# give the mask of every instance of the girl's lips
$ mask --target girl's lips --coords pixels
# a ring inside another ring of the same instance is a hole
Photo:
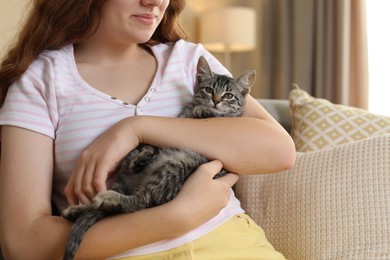
[[[146,25],[151,25],[155,23],[157,15],[156,17],[156,15],[148,14],[142,14],[138,15],[134,15],[133,17],[134,17],[140,22]]]

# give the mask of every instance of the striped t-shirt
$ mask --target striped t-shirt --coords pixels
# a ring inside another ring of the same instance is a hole
[[[21,78],[10,87],[4,104],[0,111],[0,125],[12,125],[28,129],[48,136],[54,140],[55,150],[53,184],[53,200],[61,211],[68,206],[63,191],[69,177],[82,151],[101,134],[114,124],[128,116],[146,115],[175,117],[183,105],[192,98],[198,58],[202,55],[206,57],[212,70],[217,73],[224,74],[228,73],[224,67],[209,53],[199,44],[193,44],[181,40],[175,43],[157,45],[150,47],[158,63],[155,76],[147,92],[137,104],[129,104],[96,89],[83,80],[77,70],[72,44],[59,50],[43,52],[31,65]],[[167,250],[193,240],[205,234],[225,221],[232,216],[243,211],[237,199],[233,195],[229,204],[218,216],[204,225],[178,239],[162,242],[136,250],[131,250],[130,254],[134,255]]]

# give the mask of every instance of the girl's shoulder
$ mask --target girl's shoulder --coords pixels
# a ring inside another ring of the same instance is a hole
[[[184,69],[188,69],[195,74],[197,64],[200,56],[204,56],[208,62],[210,66],[215,73],[226,74],[230,74],[218,60],[209,52],[205,48],[201,43],[196,43],[190,42],[183,40],[177,40],[179,41],[168,43],[164,43],[152,46],[151,45],[151,49],[157,58],[161,58],[163,60],[174,60],[172,63],[181,64]]]
[[[194,50],[204,51],[205,49],[201,43],[196,43],[183,40],[179,40],[174,43],[173,44],[176,49],[179,49],[185,51],[196,51]]]
[[[35,58],[22,76],[22,78],[28,76],[32,74],[43,74],[47,75],[55,72],[57,73],[59,72],[64,73],[69,71],[69,62],[72,56],[73,51],[71,46],[66,46],[62,48],[57,50],[46,50],[42,52]]]
[[[201,54],[206,52],[206,51],[202,44],[189,42],[183,40],[179,40],[175,42],[163,43],[152,46],[151,47],[152,51],[163,56],[178,55],[184,57],[198,55],[196,54],[201,55]]]
[[[50,63],[53,65],[68,65],[68,61],[73,57],[73,45],[68,45],[56,50],[46,50],[39,54],[38,58],[32,63]]]

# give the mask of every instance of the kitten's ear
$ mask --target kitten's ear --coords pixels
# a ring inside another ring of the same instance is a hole
[[[197,82],[202,82],[204,78],[208,78],[214,75],[210,68],[208,63],[204,56],[200,56],[198,61],[197,68]]]
[[[249,93],[252,86],[255,80],[256,76],[256,71],[254,70],[250,70],[245,72],[235,80],[241,90],[240,91],[243,96],[245,96]]]

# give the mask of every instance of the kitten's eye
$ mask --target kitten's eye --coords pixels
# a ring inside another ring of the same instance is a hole
[[[223,98],[227,99],[231,99],[235,96],[234,95],[230,93],[226,93],[223,97]]]
[[[206,93],[212,94],[213,93],[213,89],[209,87],[206,87],[205,90]]]

